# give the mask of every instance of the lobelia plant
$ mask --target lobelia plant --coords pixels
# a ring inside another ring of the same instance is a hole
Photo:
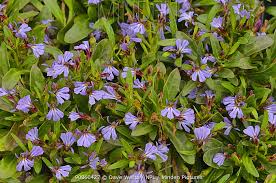
[[[261,182],[272,183],[276,182],[276,72],[276,21],[275,6],[265,8],[262,1],[212,0],[178,0],[174,1],[106,0],[4,0],[0,5],[0,87],[0,182],[126,182],[135,183],[158,182],[172,182],[227,183]]]

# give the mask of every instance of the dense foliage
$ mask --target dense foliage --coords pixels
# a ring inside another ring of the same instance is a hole
[[[276,96],[276,8],[271,6],[266,10],[262,2],[255,0],[199,0],[195,1],[183,0],[170,1],[128,0],[7,0],[0,4],[0,84],[0,182],[117,182],[122,181],[135,183],[154,182],[199,182],[203,183],[216,182],[220,183],[233,182],[259,182],[276,183],[276,101],[272,98]],[[270,19],[265,21],[264,12],[270,13]]]

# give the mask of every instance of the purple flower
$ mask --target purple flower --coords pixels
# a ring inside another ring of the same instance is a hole
[[[269,129],[271,134],[273,134],[275,132],[276,128],[276,115],[275,115],[271,113],[269,113],[269,118],[270,128]]]
[[[163,117],[168,116],[166,117],[170,119],[170,120],[174,118],[174,117],[178,117],[180,115],[180,111],[176,109],[176,102],[173,104],[171,104],[167,105],[167,107],[161,111],[161,114]]]
[[[72,63],[73,53],[67,51],[63,54],[65,55],[58,55],[58,59],[54,61],[51,67],[46,69],[47,73],[47,76],[52,76],[50,77],[56,78],[63,73],[64,77],[68,77],[69,71],[69,66],[74,65],[73,61]]]
[[[145,28],[143,24],[139,22],[135,22],[135,23],[130,24],[130,28],[135,34],[139,33],[143,35],[144,33],[145,35],[146,30],[145,32]]]
[[[29,44],[29,45],[32,50],[35,57],[38,58],[42,55],[44,54],[45,45],[43,44]]]
[[[135,172],[129,176],[129,183],[147,183],[146,177],[145,176],[142,170],[139,170]]]
[[[32,160],[28,159],[28,157],[29,153],[27,152],[23,152],[25,153],[21,153],[20,156],[20,160],[16,167],[17,172],[18,171],[23,171],[21,170],[28,171],[34,166],[34,160]]]
[[[234,11],[235,14],[239,15],[240,13],[241,4],[236,4],[238,5],[233,5],[232,7]]]
[[[252,139],[255,143],[259,141],[258,139],[259,131],[260,133],[260,128],[257,124],[255,127],[255,129],[253,126],[249,126],[245,129],[243,130],[244,134],[249,135],[247,136],[252,137],[249,139]]]
[[[0,97],[8,95],[13,95],[15,93],[15,89],[9,90],[3,89],[5,88],[0,88]]]
[[[0,4],[0,15],[3,15],[1,11],[7,6],[4,4]]]
[[[206,79],[211,77],[213,75],[210,72],[208,67],[205,68],[207,69],[202,69],[198,67],[195,66],[193,69],[192,77],[191,75],[193,81],[197,81],[198,78],[199,80],[199,82],[204,82]]]
[[[70,120],[72,121],[76,121],[78,119],[82,118],[80,113],[74,112],[70,112],[69,115]]]
[[[137,80],[134,80],[133,87],[134,88],[146,89],[146,84],[145,86],[146,81],[140,81],[139,79],[135,79]]]
[[[214,57],[210,55],[209,55],[207,56],[206,56],[202,58],[201,59],[201,63],[203,64],[207,64],[208,60],[209,61],[213,63],[217,62],[216,61],[215,57]]]
[[[190,131],[191,126],[192,128],[192,123],[193,125],[195,121],[195,117],[194,110],[189,108],[188,109],[182,112],[181,113],[177,118],[178,120],[178,127],[179,129],[183,129],[187,132],[189,133]]]
[[[89,53],[90,47],[89,42],[87,41],[83,41],[82,44],[79,45],[74,47],[75,50],[81,50],[88,51]]]
[[[128,71],[130,70],[131,74],[133,75],[131,76],[136,76],[138,72],[139,74],[140,70],[139,68],[135,68],[125,67],[124,66],[123,71],[121,74],[122,78],[126,78],[127,76]]]
[[[250,12],[244,9],[244,11],[243,9],[240,13],[241,17],[246,17],[246,19],[249,19],[250,17]]]
[[[89,158],[89,166],[94,170],[98,169],[97,168],[97,166],[100,160],[98,156],[97,158],[96,152],[93,152]]]
[[[144,154],[145,158],[150,158],[148,159],[156,160],[156,154],[158,150],[156,146],[151,143],[147,143],[145,147]]]
[[[53,173],[55,173],[55,175],[58,180],[62,180],[63,177],[68,177],[69,175],[70,170],[71,172],[71,166],[69,165],[65,165],[67,166],[62,166],[54,168],[52,168]]]
[[[185,23],[185,25],[187,28],[189,23],[194,24],[193,20],[194,12],[192,11],[188,11],[190,12],[184,12],[181,14],[179,20],[178,18],[178,22],[182,22],[184,19]]]
[[[178,52],[182,54],[187,53],[187,54],[191,54],[192,52],[192,51],[189,47],[188,49],[189,42],[186,40],[177,39],[176,41],[176,45],[177,51]]]
[[[16,109],[25,112],[23,113],[28,113],[30,109],[34,107],[31,100],[30,95],[28,95],[24,97],[19,100],[17,104]]]
[[[112,124],[103,128],[102,128],[101,132],[103,136],[104,139],[106,140],[110,140],[112,138],[114,140],[118,139],[117,138],[116,130],[115,129],[117,125],[116,123],[112,123]]]
[[[213,32],[212,35],[219,41],[224,42],[224,38],[217,33],[218,32]]]
[[[191,99],[195,99],[197,94],[197,90],[199,89],[196,88],[194,89],[190,92],[189,93],[188,98]]]
[[[271,113],[269,115],[269,122],[272,126],[276,127],[276,115],[275,115]]]
[[[56,92],[56,98],[58,102],[58,104],[63,104],[65,100],[69,100],[70,99],[70,95],[69,93],[70,91],[68,87],[64,87],[60,89]]]
[[[43,20],[40,22],[44,25],[47,25],[54,21],[55,20],[48,19],[47,20]]]
[[[46,117],[48,120],[52,120],[56,122],[57,121],[58,121],[62,118],[64,117],[64,113],[59,109],[54,107],[51,107]]]
[[[30,153],[31,157],[34,157],[42,155],[44,152],[44,150],[39,146],[33,146],[33,147]]]
[[[213,157],[213,162],[217,164],[219,166],[223,165],[223,164],[225,160],[225,155],[222,153],[218,153],[214,155],[216,156]]]
[[[157,4],[156,3],[156,7],[162,16],[167,16],[165,15],[169,14],[169,9],[167,5],[168,4],[163,3],[159,5]]]
[[[91,106],[95,104],[97,100],[98,101],[100,100],[103,99],[103,96],[108,94],[104,91],[102,90],[96,90],[92,91],[92,92],[89,96],[89,103]]]
[[[214,122],[209,122],[205,124],[204,123],[204,127],[206,127],[210,129],[211,131],[213,129],[216,123]]]
[[[138,119],[140,118],[138,118],[130,113],[131,112],[129,112],[125,114],[124,120],[126,125],[131,125],[128,127],[132,130],[134,130],[139,123],[140,123],[142,122]]]
[[[98,4],[103,0],[88,0],[88,4]]]
[[[211,26],[214,28],[223,28],[222,25],[223,21],[223,17],[216,17],[218,18],[214,18],[211,23]]]
[[[225,136],[226,135],[229,135],[230,132],[233,127],[231,121],[226,117],[224,117],[225,127],[223,127],[227,129],[224,131]]]
[[[35,127],[30,130],[28,132],[25,137],[27,141],[28,140],[29,140],[33,142],[39,140],[38,134],[38,130],[37,127]]]
[[[103,160],[100,160],[100,165],[101,167],[105,167],[107,165],[107,161],[105,159],[101,159]]]
[[[167,161],[168,158],[167,154],[169,151],[169,149],[166,144],[157,144],[156,147],[157,145],[157,150],[156,154],[161,158],[163,162]]]
[[[131,28],[130,24],[124,23],[119,23],[120,29],[121,27],[121,32],[124,37],[128,37],[132,38],[139,39],[139,42],[141,42],[141,39],[140,38],[136,38],[136,34],[132,28]]]
[[[118,97],[118,96],[113,87],[109,86],[105,86],[105,87],[107,91],[107,93],[106,91],[102,97],[104,99],[110,99],[119,100]]]
[[[215,93],[214,95],[213,92],[210,90],[206,90],[205,93],[200,95],[200,96],[205,97],[209,100],[213,99],[215,97]]]
[[[245,105],[245,103],[244,102],[239,100],[239,97],[235,96],[236,97],[227,97],[223,99],[223,104],[226,105],[226,109],[228,112],[230,117],[234,119],[234,118],[239,117],[237,118],[241,118],[243,117],[243,113],[241,107]]]
[[[96,141],[96,137],[94,135],[87,132],[83,132],[77,142],[77,144],[78,146],[89,147]]]
[[[108,81],[112,81],[114,78],[114,76],[119,76],[119,72],[116,68],[111,65],[107,66],[104,70],[101,75],[103,79],[107,79]]]
[[[204,126],[197,128],[194,129],[195,138],[199,143],[203,143],[203,145],[208,138],[211,133],[211,132],[210,128],[208,128]]]
[[[76,140],[76,139],[73,134],[72,132],[68,132],[64,133],[61,133],[60,138],[65,146],[67,147],[65,148],[68,148],[72,146]]]
[[[270,113],[274,113],[272,114],[276,113],[276,104],[270,104],[270,105],[265,107],[265,110],[269,111],[267,112]]]
[[[190,0],[176,0],[176,2],[179,2],[177,3],[182,4],[182,6],[180,10],[178,11],[183,12],[188,11],[191,7],[191,5],[189,1]]]
[[[18,30],[14,30],[13,32],[15,32],[15,36],[19,38],[26,39],[27,39],[27,35],[26,33],[32,30],[28,25],[29,24],[23,23],[19,28]]]
[[[226,5],[226,2],[227,4],[229,0],[217,0],[215,1],[224,5]]]
[[[80,94],[84,96],[87,94],[87,89],[92,88],[94,86],[93,82],[75,82],[74,85],[75,86],[74,91],[75,94]]]

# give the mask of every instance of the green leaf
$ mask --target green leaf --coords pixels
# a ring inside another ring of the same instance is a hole
[[[276,181],[276,174],[274,173],[272,173],[268,175],[265,180],[264,183],[275,183]]]
[[[52,13],[56,18],[62,25],[65,25],[65,17],[61,10],[57,1],[58,0],[44,0],[44,2],[46,6]]]
[[[13,68],[11,69],[3,76],[2,81],[2,87],[8,90],[10,90],[14,88],[19,81],[20,79],[21,74],[17,69]]]
[[[114,163],[108,167],[109,170],[118,169],[119,168],[123,168],[127,166],[128,166],[129,162],[130,161],[123,159],[125,160],[120,160],[115,163]]]
[[[253,72],[249,73],[249,77],[252,79],[256,80],[262,83],[266,82],[264,81],[269,81],[269,77],[276,77],[276,64],[274,63],[272,63],[272,64],[266,67],[258,72]]]
[[[232,70],[225,68],[221,70],[216,73],[216,75],[217,73],[219,77],[224,78],[234,78],[235,76],[235,75]]]
[[[12,133],[11,134],[11,135],[13,138],[23,151],[27,151],[27,148],[26,147],[18,137]]]
[[[6,179],[12,177],[14,177],[17,172],[16,171],[16,167],[17,161],[14,155],[6,155],[3,157],[2,158],[0,162],[0,180],[2,179]]]
[[[242,46],[241,49],[243,53],[245,56],[249,56],[262,51],[263,50],[273,45],[273,40],[270,36],[266,35],[262,36],[251,37],[249,40],[249,43]]]
[[[186,83],[185,84],[182,91],[181,90],[181,95],[184,96],[185,96],[191,92],[195,87],[196,89],[197,83],[191,80],[190,80]]]
[[[220,148],[224,146],[223,143],[218,140],[217,140],[213,138],[212,138],[210,139],[209,139],[207,143],[204,145],[202,149],[204,152],[212,149]]]
[[[221,178],[219,180],[217,183],[224,183],[229,179],[230,175],[231,174],[227,174],[225,175]]]
[[[139,125],[132,131],[131,136],[141,136],[149,133],[154,129],[152,125],[145,123],[143,123]]]
[[[212,128],[212,132],[217,131],[218,131],[224,128],[225,124],[224,122],[219,122],[221,123],[216,123],[213,129]]]
[[[198,1],[193,1],[193,5],[192,3],[193,7],[195,7],[208,6],[217,4],[218,3],[214,0],[196,0]]]
[[[45,48],[45,52],[50,54],[56,58],[58,57],[56,56],[63,54],[61,50],[55,47],[48,45],[46,45]]]
[[[177,14],[176,11],[177,13],[177,3],[175,2],[171,2],[170,1],[169,6],[170,12],[169,10],[170,27],[172,35],[175,35],[177,30],[177,22],[176,18]]]
[[[52,168],[53,167],[52,163],[47,159],[48,158],[42,157],[43,162],[45,163],[48,168]]]
[[[76,0],[64,0],[64,1],[66,4],[69,10],[69,14],[68,19],[69,20],[73,19],[75,13],[74,10],[74,1]]]
[[[237,67],[243,69],[252,69],[257,67],[251,65],[250,57],[248,57],[244,55],[239,52],[236,52],[224,65],[224,67],[230,68]]]
[[[124,148],[128,154],[132,154],[133,152],[133,148],[130,144],[130,143],[126,141],[126,140],[122,138],[121,140],[120,138],[120,141]]]
[[[29,12],[21,13],[17,16],[21,19],[28,19],[34,17],[40,13],[36,11],[27,11]]]
[[[21,1],[15,0],[10,8],[9,6],[8,9],[8,13],[9,15],[11,11],[19,11],[20,10],[30,2],[30,0],[19,0]]]
[[[109,40],[108,39],[104,39],[100,41],[97,45],[92,58],[95,62],[98,59],[105,61],[110,61],[112,58],[113,54],[113,50],[112,45],[111,45]]]
[[[30,88],[32,92],[33,92],[37,91],[34,89],[36,88],[38,89],[40,93],[42,93],[45,86],[45,79],[42,72],[41,71],[37,65],[33,65],[30,72]]]
[[[216,39],[212,33],[210,36],[210,40],[213,53],[216,58],[219,58],[221,49],[221,47],[217,38]]]
[[[104,17],[100,19],[96,22],[95,23],[93,27],[93,28],[97,29],[101,29],[102,28],[107,33],[108,37],[112,44],[113,45],[115,45],[115,37],[113,29],[111,25],[106,18],[104,18]]]
[[[194,164],[195,162],[195,157],[196,151],[194,150],[194,146],[186,136],[184,132],[180,131],[176,131],[174,135],[173,130],[173,128],[168,124],[163,127],[170,140],[173,144],[175,148],[180,155],[183,160],[189,164]]]
[[[166,39],[158,41],[158,45],[163,46],[174,46],[176,43],[176,39]]]
[[[232,94],[234,94],[236,89],[235,86],[232,85],[231,82],[225,81],[221,81],[221,85],[225,88],[229,90]]]
[[[1,76],[4,76],[8,71],[10,67],[8,55],[6,44],[3,42],[1,43],[0,52],[0,72]]]
[[[74,21],[74,25],[65,33],[64,40],[67,43],[75,43],[83,39],[89,35],[92,31],[92,30],[93,29],[89,28],[89,21],[87,17],[87,16],[82,15],[77,17],[76,17]]]
[[[269,118],[268,113],[269,112],[265,110],[264,113],[264,114],[261,126],[262,131],[266,131],[268,128],[267,129]]]
[[[271,15],[275,17],[276,17],[276,6],[270,6],[266,8],[266,12]]]
[[[39,174],[41,172],[42,166],[42,160],[40,159],[35,159],[34,165],[34,169],[37,174]]]
[[[242,162],[247,172],[254,176],[255,177],[259,177],[259,174],[252,161],[252,159],[247,155],[249,154],[244,154],[242,157]]]
[[[164,98],[170,101],[172,101],[176,96],[179,91],[180,84],[181,78],[180,74],[178,69],[176,68],[171,72],[166,81],[163,88]]]

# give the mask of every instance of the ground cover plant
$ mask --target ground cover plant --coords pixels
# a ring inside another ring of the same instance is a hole
[[[9,183],[20,182],[42,183],[47,182],[129,182],[134,183],[157,182],[194,182],[207,183],[211,182],[226,183],[262,182],[271,183],[276,182],[276,87],[276,6],[265,7],[264,2],[256,0],[177,0],[173,1],[125,0],[4,0],[0,5],[0,139],[0,181]]]

